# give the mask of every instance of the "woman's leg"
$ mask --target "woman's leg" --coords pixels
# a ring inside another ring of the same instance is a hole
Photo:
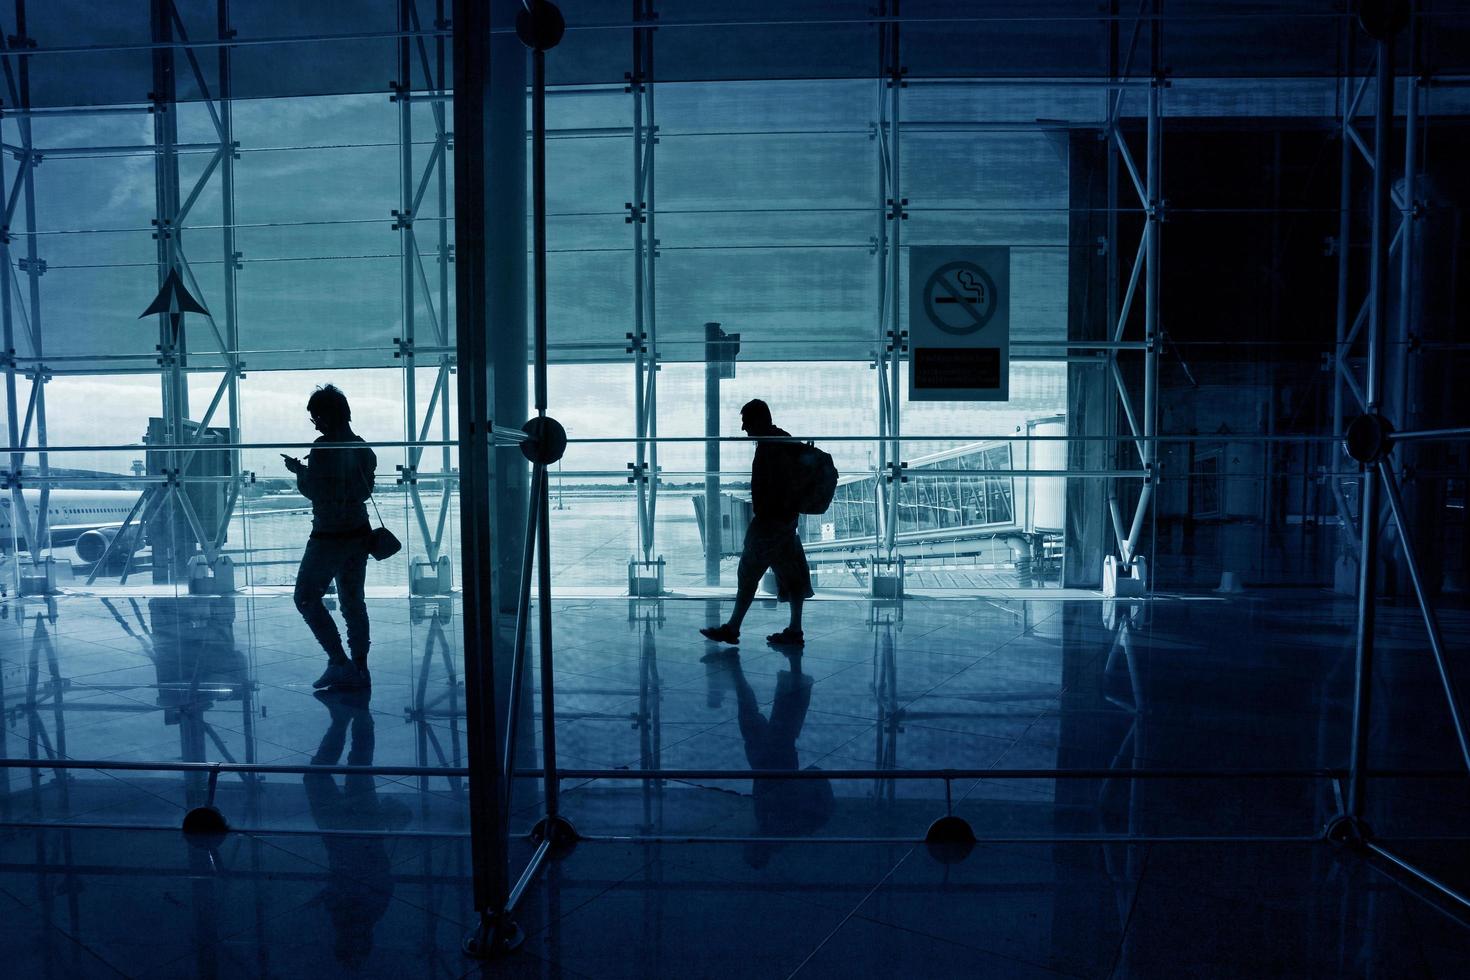
[[[344,560],[336,576],[339,600],[347,631],[347,644],[353,662],[365,668],[370,646],[370,631],[364,593],[365,573],[368,555],[364,548],[360,548]]]
[[[348,662],[337,626],[321,600],[337,570],[337,562],[331,545],[321,539],[309,539],[298,572],[294,595],[295,604],[316,639],[328,655],[329,661],[334,664]]]

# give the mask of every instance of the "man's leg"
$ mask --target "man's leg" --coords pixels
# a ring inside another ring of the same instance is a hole
[[[794,593],[789,597],[790,613],[790,619],[789,630],[794,633],[798,633],[802,632],[802,616],[804,600],[805,599]]]
[[[331,664],[346,664],[348,661],[337,626],[321,600],[337,571],[336,551],[329,543],[320,539],[309,539],[298,572],[294,595],[295,605],[318,642],[327,654]]]
[[[738,635],[741,624],[752,603],[760,580],[769,566],[763,557],[755,527],[753,523],[747,530],[740,560],[737,569],[737,595],[730,619],[720,626],[700,629],[704,635],[713,640],[734,643],[738,641]]]
[[[773,565],[790,607],[790,624],[783,633],[789,639],[800,644],[802,632],[802,616],[805,599],[812,593],[810,569],[798,535],[793,528],[789,537],[776,554]]]

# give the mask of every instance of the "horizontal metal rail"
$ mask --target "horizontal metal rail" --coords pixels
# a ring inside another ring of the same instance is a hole
[[[598,843],[748,844],[753,843],[820,845],[884,844],[897,845],[918,845],[926,842],[922,836],[725,836],[680,834],[650,835],[580,834],[579,841]],[[1236,836],[1133,834],[1058,835],[1012,836],[977,836],[976,844],[1147,843],[1151,844],[1246,843],[1312,843],[1321,841],[1320,835],[1274,835]],[[230,828],[235,832],[293,836],[404,839],[470,839],[469,830],[423,831],[419,830],[367,831],[261,825]],[[144,831],[178,833],[177,824],[68,821],[0,821],[0,827],[37,830],[72,831]],[[82,873],[104,875],[119,873],[116,866],[89,867]],[[187,877],[195,874],[187,869],[159,869],[165,877]],[[305,873],[272,872],[270,876],[301,880],[311,876]],[[424,876],[394,874],[395,881],[430,880]],[[226,877],[246,877],[237,870],[225,871]],[[15,865],[6,870],[18,870],[35,865]]]
[[[1150,843],[1315,843],[1321,841],[1321,835],[1271,835],[1245,836],[1130,834],[1101,833],[1092,835],[983,836],[976,835],[976,844]],[[873,844],[914,845],[927,843],[924,837],[867,837],[727,836],[712,836],[683,834],[609,835],[588,834],[579,836],[580,841],[612,843],[651,843],[742,844],[754,842],[777,844]]]
[[[878,779],[939,780],[961,778],[1007,779],[1090,779],[1113,778],[1144,779],[1200,778],[1345,779],[1348,770],[1335,768],[1242,769],[1177,768],[1139,769],[1088,768],[926,769],[764,770],[678,769],[595,769],[557,768],[558,779],[653,779],[676,780],[703,779],[730,780],[759,779]],[[469,776],[469,767],[313,765],[250,763],[8,758],[0,760],[0,768],[219,773],[273,773],[277,774],[350,773],[390,776]],[[1371,769],[1367,775],[1378,778],[1470,778],[1463,770],[1421,769]],[[543,769],[516,769],[513,778],[544,778]]]
[[[954,433],[933,435],[905,434],[897,441],[906,443],[1041,442],[1162,443],[1252,443],[1329,444],[1338,441],[1333,435],[1269,435],[1159,434],[1148,436],[1116,435],[976,434]],[[253,442],[49,445],[43,448],[48,453],[89,453],[212,450],[263,451],[285,449],[346,448],[365,446],[372,448],[438,448],[459,446],[459,440],[368,440],[350,443],[308,442]],[[744,436],[673,436],[641,437],[620,436],[568,438],[568,445],[659,444],[749,443],[763,440]],[[823,443],[892,443],[894,438],[877,435],[801,434],[793,439]],[[494,425],[494,438],[520,442],[526,438],[519,428]],[[37,452],[36,446],[0,446],[0,454]],[[769,441],[782,442],[790,440],[777,438]]]
[[[1412,430],[1391,433],[1389,437],[1391,441],[1442,440],[1450,440],[1470,438],[1470,427],[1457,427],[1434,429]]]

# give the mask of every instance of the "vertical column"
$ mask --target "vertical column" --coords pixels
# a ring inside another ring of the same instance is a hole
[[[220,170],[222,245],[224,268],[224,338],[228,349],[227,368],[230,372],[227,395],[229,437],[232,444],[241,443],[239,341],[237,294],[237,273],[239,267],[235,235],[234,166],[236,154],[232,116],[232,48],[223,45],[219,49],[218,110],[221,145]],[[235,36],[230,24],[229,0],[217,0],[217,35],[223,41]],[[231,475],[237,489],[241,488],[242,466],[240,450],[230,452]],[[221,545],[231,516],[228,512],[222,515],[220,538]]]
[[[1335,471],[1329,479],[1342,530],[1355,543],[1352,519],[1339,477],[1334,474],[1345,455],[1341,448],[1344,432],[1343,373],[1348,352],[1348,315],[1350,268],[1350,243],[1352,231],[1352,155],[1354,151],[1349,131],[1357,101],[1353,94],[1351,73],[1354,66],[1355,32],[1350,24],[1345,27],[1343,77],[1341,83],[1342,114],[1340,124],[1339,226],[1337,240],[1338,275],[1336,295],[1335,344],[1333,357],[1332,414],[1334,446],[1330,454],[1329,470]]]
[[[0,329],[3,333],[4,350],[0,354],[5,369],[7,423],[9,442],[14,446],[19,446],[21,427],[18,409],[17,370],[15,358],[14,315],[10,279],[7,274],[0,283]],[[0,544],[0,550],[18,550],[23,541],[28,542],[33,536],[23,494],[21,480],[24,462],[24,453],[12,451],[6,483],[11,499],[11,539]],[[11,231],[8,219],[0,230],[0,270],[11,269]],[[0,194],[9,191],[4,179],[4,154],[0,154]],[[11,588],[18,592],[19,585],[18,581],[10,583]],[[28,165],[29,160],[22,160],[22,166]]]
[[[15,318],[11,252],[12,236],[10,222],[13,212],[7,211],[4,227],[0,229],[0,269],[6,272],[0,286],[0,319],[3,323],[3,359],[6,376],[6,404],[8,428],[12,445],[21,446],[21,424],[18,408],[18,379],[14,328]],[[6,544],[17,551],[23,543],[34,555],[38,550],[34,544],[40,536],[38,532],[44,524],[44,516],[37,513],[35,523],[23,493],[22,478],[25,452],[13,452],[11,456],[8,484],[11,498],[11,541]],[[25,116],[17,116],[17,137],[23,150],[15,180],[19,183],[34,162],[29,125],[22,125]],[[28,107],[15,80],[17,74],[24,82],[28,58],[16,58],[16,74],[7,73],[11,98],[23,109]],[[26,36],[24,0],[17,0],[17,35],[12,44],[24,46]],[[6,200],[14,199],[11,189],[0,179],[0,188]],[[0,154],[0,178],[4,178],[3,154]],[[17,580],[11,585],[18,590],[19,584]]]
[[[526,51],[517,38],[507,31],[490,39],[490,114],[493,124],[485,134],[484,165],[494,194],[485,200],[487,230],[493,234],[485,246],[488,254],[486,323],[494,339],[489,352],[491,417],[508,426],[518,425],[529,416],[528,354],[526,284],[527,274]],[[494,450],[492,463],[497,539],[495,556],[497,581],[495,591],[501,612],[514,616],[520,585],[520,565],[525,536],[531,529],[523,527],[530,477],[528,463],[517,446],[501,446]],[[509,29],[520,6],[519,0],[494,0],[497,23]],[[463,237],[458,228],[460,210],[456,205],[456,251]],[[456,146],[462,134],[456,127]]]
[[[644,82],[644,121],[646,139],[643,157],[643,182],[646,256],[644,264],[644,328],[647,333],[647,375],[644,408],[647,415],[646,433],[649,438],[647,460],[649,470],[648,519],[649,531],[645,539],[645,561],[650,559],[655,545],[656,519],[659,486],[658,437],[658,410],[657,399],[659,367],[656,290],[657,281],[656,270],[658,255],[656,183],[656,149],[658,142],[654,94],[654,31],[649,27],[642,47]],[[652,0],[645,0],[644,19],[651,22],[655,17]]]
[[[18,119],[21,143],[26,152],[27,162],[22,174],[27,229],[26,258],[22,264],[27,273],[30,341],[36,365],[32,380],[38,471],[41,482],[34,522],[35,534],[29,546],[33,559],[50,546],[49,519],[49,454],[44,450],[48,443],[46,401],[46,383],[49,379],[44,362],[43,313],[40,302],[39,280],[46,268],[39,256],[36,229],[36,208],[34,176],[38,158],[35,154],[30,116],[23,114]],[[20,103],[23,109],[30,108],[30,59],[24,58],[19,61],[18,74]],[[17,30],[24,37],[27,33],[25,3],[21,0],[17,5]],[[7,278],[12,274],[6,269]]]
[[[634,360],[635,461],[634,472],[638,518],[638,542],[642,560],[650,561],[653,529],[649,509],[646,467],[647,461],[648,407],[646,403],[645,375],[650,369],[646,362],[647,351],[645,324],[644,161],[645,144],[643,110],[643,91],[646,80],[643,74],[643,45],[651,42],[651,34],[636,28],[632,33],[632,68],[627,75],[632,101],[632,191],[626,219],[633,232],[634,331],[629,338]],[[633,21],[642,21],[644,0],[633,0]]]
[[[888,346],[886,338],[887,320],[886,304],[891,301],[887,287],[888,211],[886,204],[888,187],[888,135],[886,75],[887,25],[880,25],[876,92],[874,141],[876,149],[875,211],[876,225],[874,244],[877,301],[873,356],[878,436],[873,506],[874,531],[874,559],[887,546],[888,486],[885,479],[888,461]]]
[[[719,441],[720,427],[720,387],[722,352],[721,339],[723,335],[719,323],[705,323],[705,499],[704,514],[705,536],[705,576],[707,585],[719,585],[721,580],[721,557],[723,552],[721,499],[720,490],[721,445]]]
[[[904,70],[901,64],[900,24],[896,20],[888,25],[887,83],[888,109],[888,186],[886,199],[888,234],[886,293],[888,297],[888,387],[887,392],[889,449],[888,454],[889,473],[879,479],[892,478],[888,488],[888,511],[885,524],[884,559],[893,561],[899,511],[900,484],[897,475],[903,454],[901,440],[901,369],[904,347],[900,315],[900,296],[901,222],[906,216],[902,195],[901,166],[901,93]],[[891,13],[896,17],[900,14],[899,0],[893,0]]]
[[[1387,289],[1389,269],[1389,189],[1388,146],[1392,123],[1394,74],[1392,38],[1378,40],[1375,84],[1374,161],[1371,207],[1371,252],[1367,374],[1365,387],[1366,415],[1377,414],[1382,398],[1383,352],[1387,314]],[[1378,478],[1375,466],[1367,465],[1362,468],[1359,525],[1360,537],[1357,601],[1357,626],[1352,731],[1347,811],[1349,817],[1362,818],[1366,762],[1371,724],[1371,688],[1375,619],[1376,566],[1378,558]]]
[[[173,13],[173,0],[150,0],[153,40],[158,45],[153,52],[153,88],[149,95],[154,111],[155,173],[155,237],[157,241],[158,280],[160,287],[178,267],[178,227],[179,185]],[[184,577],[192,548],[191,530],[177,494],[183,490],[180,482],[181,455],[175,450],[163,454],[170,474],[169,491],[164,505],[155,512],[153,528],[148,529],[154,556],[152,576],[155,583],[178,582]],[[189,414],[187,385],[184,371],[187,346],[182,319],[176,330],[168,314],[159,314],[160,346],[163,356],[163,400],[164,439],[175,446],[185,441],[184,424]]]
[[[450,406],[453,385],[450,369],[454,362],[451,351],[450,312],[450,267],[452,252],[449,237],[450,200],[448,179],[451,149],[450,132],[444,101],[436,101],[434,105],[439,153],[437,180],[438,211],[437,244],[439,291],[439,322],[441,326],[439,383],[442,387],[440,402],[440,436],[442,443],[440,472],[446,475],[442,486],[440,511],[435,542],[437,550],[449,512],[454,484],[447,478],[453,467],[453,458],[449,442],[451,437]],[[448,68],[448,40],[441,34],[435,38],[435,66],[437,91],[446,98],[451,90]],[[436,0],[435,28],[441,30],[450,25],[446,12],[446,0]]]
[[[398,111],[399,164],[399,207],[394,212],[394,228],[399,232],[400,264],[401,336],[397,339],[397,351],[402,365],[404,441],[413,442],[419,438],[417,385],[415,264],[417,260],[417,244],[414,231],[415,195],[412,116],[413,68],[412,59],[414,20],[412,7],[417,0],[399,0],[398,9],[397,81],[394,88]],[[411,496],[423,547],[432,545],[417,490],[416,470],[423,451],[411,445],[405,451],[405,465],[402,475]]]
[[[497,225],[503,204],[490,196],[510,194],[525,184],[497,185],[492,153],[498,143],[509,143],[518,159],[524,155],[524,60],[518,83],[507,93],[494,84],[497,62],[517,61],[519,46],[512,35],[509,44],[492,44],[490,7],[479,0],[453,0],[454,131],[456,135],[455,209],[458,390],[464,656],[474,903],[481,925],[465,946],[469,952],[488,953],[514,945],[514,926],[502,915],[509,893],[505,807],[509,786],[501,779],[496,672],[494,659],[497,619],[496,588],[497,490],[491,436],[491,414],[495,369],[490,356],[494,288],[501,284],[496,261],[504,257],[506,236],[515,230]],[[524,213],[518,219],[521,265],[524,269]],[[496,140],[508,122],[514,127],[513,140]],[[511,4],[498,3],[494,13],[502,15]],[[523,319],[517,332],[524,344]]]

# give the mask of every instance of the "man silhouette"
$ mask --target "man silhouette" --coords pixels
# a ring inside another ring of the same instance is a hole
[[[737,596],[730,620],[722,625],[700,629],[709,640],[738,645],[740,628],[762,576],[769,569],[776,573],[780,594],[790,605],[790,624],[781,632],[769,635],[766,640],[775,646],[803,647],[802,614],[804,600],[812,596],[809,567],[797,532],[798,510],[794,495],[797,444],[790,440],[790,434],[774,425],[768,404],[755,398],[741,408],[742,430],[758,441],[751,474],[752,520],[747,530],[737,572]]]
[[[373,491],[376,456],[366,445],[313,449],[305,462],[282,453],[286,468],[297,476],[299,492],[313,502],[312,530],[299,567],[294,595],[295,604],[328,657],[328,668],[312,685],[316,688],[351,688],[371,685],[367,664],[370,636],[364,593],[365,574],[372,531],[365,502]],[[306,404],[312,424],[321,434],[316,442],[364,443],[350,428],[351,410],[344,393],[330,384],[317,388]],[[344,650],[340,633],[321,599],[335,578],[352,658]]]

